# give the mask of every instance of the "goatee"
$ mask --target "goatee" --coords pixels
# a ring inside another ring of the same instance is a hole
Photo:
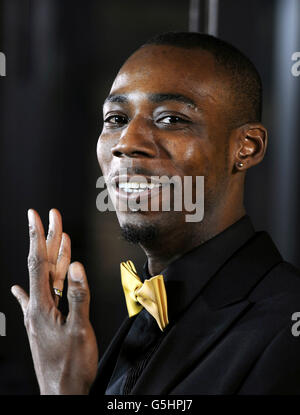
[[[144,243],[152,241],[158,236],[158,228],[152,225],[142,226],[132,225],[128,224],[121,227],[121,235],[123,239],[130,243],[135,244]]]

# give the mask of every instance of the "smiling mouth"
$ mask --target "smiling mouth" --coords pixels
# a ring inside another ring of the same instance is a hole
[[[158,204],[162,194],[162,188],[167,184],[162,180],[158,180],[158,177],[146,176],[139,175],[131,176],[122,175],[124,176],[117,176],[111,181],[112,195],[115,199],[115,204],[119,206],[119,210],[136,212],[137,211],[146,211],[151,210],[150,205],[154,203]]]
[[[120,200],[131,200],[135,199],[136,201],[140,203],[152,200],[155,197],[160,194],[161,190],[163,186],[161,183],[129,182],[117,182],[115,188],[116,196],[120,198]]]
[[[157,188],[162,187],[162,183],[147,183],[141,182],[143,183],[135,182],[120,182],[117,184],[117,188],[127,193],[140,193]]]

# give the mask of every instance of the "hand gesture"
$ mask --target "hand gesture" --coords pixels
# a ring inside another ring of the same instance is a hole
[[[18,285],[12,286],[12,293],[17,299],[22,309],[35,369],[41,394],[87,394],[96,376],[98,357],[98,350],[94,331],[89,320],[89,311],[90,293],[84,268],[82,264],[75,262],[70,265],[71,251],[71,245],[69,236],[62,232],[62,221],[60,213],[53,208],[49,213],[49,229],[46,241],[42,222],[36,211],[30,209],[28,213],[30,241],[30,247],[28,259],[28,265],[30,285],[30,296]],[[69,306],[69,313],[66,318],[58,309],[59,294],[63,291],[64,279],[68,271],[68,287],[67,294]]]

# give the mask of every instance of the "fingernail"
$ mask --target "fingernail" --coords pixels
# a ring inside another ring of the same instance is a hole
[[[54,217],[53,212],[51,209],[49,212],[49,222],[48,231],[54,228]]]
[[[28,212],[28,220],[29,224],[34,224],[35,218],[34,213],[32,209],[29,209]]]
[[[17,294],[15,286],[12,286],[11,289],[12,294],[16,297],[17,297]]]
[[[81,267],[78,264],[74,263],[72,265],[71,263],[69,270],[70,270],[70,274],[72,281],[77,282],[81,282],[83,280]]]
[[[49,220],[53,221],[54,219],[54,212],[52,208],[49,212]]]

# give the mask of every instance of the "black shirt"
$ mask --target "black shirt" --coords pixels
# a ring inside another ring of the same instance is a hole
[[[246,215],[219,234],[197,247],[188,252],[173,262],[161,273],[164,277],[167,295],[169,324],[163,332],[159,328],[154,318],[144,309],[137,315],[132,317],[134,320],[122,344],[116,364],[106,391],[105,395],[125,395],[129,394],[143,370],[168,331],[185,310],[199,294],[227,260],[256,233],[248,215]],[[141,277],[142,281],[151,277],[148,272],[148,265],[146,261]]]

